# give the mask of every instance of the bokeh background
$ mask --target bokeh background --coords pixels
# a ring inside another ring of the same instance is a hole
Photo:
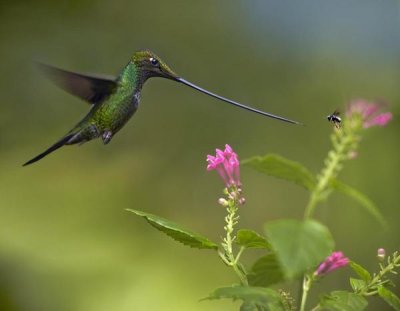
[[[236,310],[240,304],[227,301],[199,301],[215,288],[237,282],[234,274],[220,262],[214,252],[189,249],[160,234],[125,209],[133,208],[164,216],[216,240],[222,235],[224,211],[216,202],[223,185],[214,172],[206,172],[205,155],[230,143],[242,159],[258,154],[277,153],[305,164],[314,172],[318,171],[330,146],[329,137],[332,127],[324,117],[354,98],[379,99],[388,103],[395,119],[387,128],[367,130],[357,159],[348,163],[341,176],[344,181],[368,194],[378,205],[390,224],[386,232],[354,202],[338,195],[319,207],[317,217],[331,228],[338,249],[370,269],[377,269],[376,248],[385,247],[389,253],[400,248],[398,198],[399,163],[400,47],[400,2],[368,0],[240,1],[116,0],[34,1],[2,0],[0,7],[0,151],[0,309],[5,311],[202,310]],[[140,108],[134,117],[107,147],[99,140],[77,147],[63,148],[35,165],[24,168],[20,165],[52,144],[88,112],[89,106],[54,86],[38,72],[32,61],[41,61],[74,71],[117,74],[136,49],[152,49],[183,77],[210,90],[258,108],[304,122],[304,127],[290,125],[246,112],[167,80],[153,79],[144,86]],[[241,226],[261,231],[265,221],[283,218],[301,218],[308,196],[304,190],[280,180],[269,178],[243,167],[242,176],[247,202],[241,212]],[[322,281],[309,302],[315,301],[321,291],[349,287],[346,280],[351,273],[347,267]],[[385,310],[386,306],[374,300],[369,310]],[[244,259],[251,262],[251,255]]]

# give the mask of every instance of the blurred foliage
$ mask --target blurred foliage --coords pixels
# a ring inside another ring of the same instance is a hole
[[[216,203],[221,185],[217,177],[205,171],[205,155],[226,143],[231,144],[242,158],[273,152],[306,164],[313,172],[317,172],[329,146],[330,125],[324,118],[353,97],[378,98],[389,103],[396,119],[385,129],[370,130],[362,143],[358,159],[349,164],[342,178],[377,202],[390,227],[386,233],[353,202],[337,197],[318,210],[318,218],[331,229],[338,249],[370,270],[376,265],[374,258],[377,247],[384,247],[390,252],[399,248],[398,204],[399,138],[400,127],[397,119],[399,110],[400,56],[398,45],[399,6],[397,1],[332,1],[327,4],[309,0],[296,4],[287,0],[243,2],[221,1],[90,1],[42,1],[2,1],[0,5],[1,82],[0,131],[1,160],[0,165],[0,309],[8,311],[43,310],[215,310],[239,308],[240,303],[198,301],[214,288],[235,281],[229,269],[220,269],[215,256],[187,249],[158,234],[126,212],[126,208],[138,209],[174,220],[215,240],[220,239],[224,212]],[[31,167],[21,168],[21,164],[53,143],[88,111],[88,105],[60,90],[41,77],[32,62],[38,60],[71,70],[115,74],[123,67],[133,52],[141,48],[152,49],[183,77],[220,94],[268,111],[302,121],[306,126],[296,127],[250,114],[171,82],[159,79],[149,82],[144,88],[141,107],[129,124],[105,147],[98,140],[79,147],[66,147]],[[307,197],[306,191],[272,178],[268,179],[248,169],[243,169],[242,176],[247,202],[241,213],[243,227],[260,228],[265,221],[286,217],[301,217]],[[340,271],[328,282],[321,282],[321,291],[334,290],[345,271]],[[386,305],[377,305],[375,309],[385,310]]]

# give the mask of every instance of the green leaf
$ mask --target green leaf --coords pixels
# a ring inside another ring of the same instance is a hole
[[[364,268],[360,265],[352,261],[350,262],[350,266],[353,270],[360,278],[366,282],[370,281],[371,279],[371,274]]]
[[[201,249],[218,249],[218,245],[204,237],[198,234],[183,228],[179,225],[170,221],[155,215],[131,209],[126,210],[146,219],[147,222],[155,228],[169,236],[175,240],[184,244],[191,247]]]
[[[380,212],[377,206],[365,195],[359,191],[346,184],[335,179],[330,182],[330,186],[335,190],[342,194],[346,195],[356,201],[368,212],[383,226],[381,227],[387,228],[387,223],[386,221]]]
[[[269,154],[262,157],[260,156],[254,157],[241,161],[242,164],[247,165],[260,172],[275,177],[293,182],[310,190],[314,188],[316,183],[314,177],[310,171],[302,165],[300,163],[289,160],[281,156],[273,154]]]
[[[252,230],[246,229],[239,229],[237,233],[236,243],[241,246],[245,247],[246,248],[261,248],[270,249],[270,245],[265,238],[260,235],[256,232]]]
[[[244,303],[241,308],[241,310],[250,311],[257,310],[281,311],[285,311],[282,303],[280,294],[274,290],[269,288],[258,287],[244,286],[233,286],[231,287],[225,287],[217,289],[206,298],[202,299],[214,299],[229,298],[234,300],[242,300]]]
[[[257,305],[256,305],[252,303],[246,302],[245,302],[241,305],[240,310],[241,311],[257,311]],[[266,309],[262,308],[260,309],[263,311]]]
[[[328,229],[323,225],[313,220],[300,221],[294,220],[279,220],[265,224],[265,230],[269,241],[277,256],[286,277],[292,279],[302,274],[311,269],[315,269],[331,252],[334,246],[334,242]]]
[[[368,304],[367,300],[363,297],[359,295],[350,292],[344,291],[334,291],[329,294],[322,297],[320,301],[320,306],[323,307],[323,310],[336,311],[361,311],[365,309]]]
[[[355,292],[358,292],[365,287],[366,283],[366,281],[360,279],[350,278],[350,284],[352,288]]]
[[[378,293],[380,297],[390,305],[394,310],[399,311],[400,311],[400,298],[391,291],[386,288],[387,287],[381,286],[378,289]]]
[[[250,285],[254,286],[258,286],[267,287],[271,285],[276,284],[284,280],[284,275],[281,267],[274,253],[270,253],[258,259],[254,264],[251,269],[251,271],[248,275],[248,280]]]

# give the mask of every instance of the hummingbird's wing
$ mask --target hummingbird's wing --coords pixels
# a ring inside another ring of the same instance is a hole
[[[76,96],[92,104],[95,104],[101,102],[113,92],[117,86],[115,79],[106,77],[97,77],[71,72],[40,63],[38,65],[42,72],[52,80],[56,85],[75,96]]]

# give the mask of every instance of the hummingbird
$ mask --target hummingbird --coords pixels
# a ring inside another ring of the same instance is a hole
[[[86,116],[71,129],[68,133],[42,153],[23,164],[25,166],[36,162],[65,145],[81,144],[100,137],[104,144],[108,144],[116,134],[127,122],[131,118],[138,108],[141,96],[141,91],[144,84],[149,78],[156,77],[164,78],[181,83],[203,93],[246,110],[268,117],[293,124],[301,124],[298,122],[253,108],[213,93],[198,86],[180,77],[163,61],[155,54],[148,50],[141,50],[134,53],[129,61],[116,78],[94,76],[68,71],[47,65],[39,64],[42,70],[57,86],[89,103],[91,108]]]

